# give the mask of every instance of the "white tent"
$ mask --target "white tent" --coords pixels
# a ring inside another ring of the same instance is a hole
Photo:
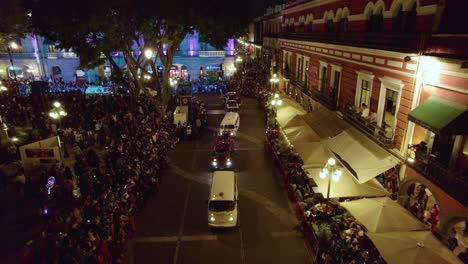
[[[398,232],[420,230],[426,230],[429,228],[416,218],[406,209],[388,197],[380,197],[378,198],[367,198],[346,202],[342,202],[341,205],[347,209],[356,219],[358,221],[364,225],[369,232]]]
[[[302,117],[304,116],[302,115],[296,115],[286,123],[283,127],[284,128],[300,126],[303,126],[308,127],[307,123],[306,123]]]
[[[353,128],[349,128],[336,136],[322,141],[329,149],[335,153],[350,166],[355,173],[360,182],[363,183],[368,181],[398,164],[399,160],[377,144],[355,129]]]
[[[298,104],[290,99],[286,98],[282,99],[283,103],[282,106],[278,106],[277,111],[277,117],[276,117],[279,124],[283,127],[291,120],[297,115],[302,115],[306,114],[306,111]]]
[[[319,141],[319,137],[315,134],[311,130],[308,126],[299,126],[297,127],[292,127],[283,129],[283,130],[291,144],[301,144],[305,142],[315,141]]]
[[[418,264],[435,263],[439,264],[452,263],[463,263],[454,254],[429,231],[414,231],[412,232],[399,232],[377,233],[366,233],[378,250],[381,255],[388,264],[399,264],[403,263],[408,264]]]
[[[375,179],[372,179],[365,183],[360,183],[355,179],[356,178],[344,169],[338,182],[331,181],[330,192],[330,198],[349,197],[371,197],[384,196],[389,195],[388,191]],[[317,185],[317,188],[314,188],[315,191],[322,193],[325,198],[327,194],[328,182],[328,178],[323,179],[318,175],[323,167],[313,167],[303,166],[303,168],[306,172],[309,178],[312,178]]]
[[[326,163],[328,159],[327,157],[331,157],[332,153],[326,149],[322,143],[318,142],[303,142],[305,143],[298,144],[294,146],[295,149],[303,161],[304,166],[317,165],[318,167],[322,166]]]

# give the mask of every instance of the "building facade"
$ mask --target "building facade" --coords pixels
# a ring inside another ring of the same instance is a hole
[[[98,82],[111,74],[111,69],[110,65],[102,65],[93,69],[82,69],[79,67],[80,61],[76,54],[71,50],[68,51],[57,48],[56,43],[51,42],[44,38],[33,34],[17,41],[18,47],[15,49],[10,49],[11,55],[11,61],[6,47],[0,47],[0,78],[7,78],[14,79],[14,75],[16,74],[17,79],[46,78],[61,78],[66,82],[74,81],[77,77],[82,77],[88,82],[93,83]],[[199,67],[214,64],[218,65],[222,64],[224,58],[234,56],[235,50],[235,39],[229,39],[224,50],[217,50],[203,39],[197,31],[193,34],[188,34],[181,43],[175,54],[174,64],[180,64],[187,65],[188,70],[194,77],[199,72]],[[119,51],[115,55],[117,63],[122,66],[126,64]],[[195,63],[193,58],[199,59]]]
[[[415,186],[425,191],[426,198],[421,213],[427,214],[436,203],[441,214],[437,230],[444,236],[455,222],[468,220],[467,172],[468,166],[468,66],[466,60],[468,56],[468,38],[455,20],[466,7],[464,3],[441,3],[437,0],[334,0],[308,1],[298,0],[285,3],[282,13],[282,29],[278,39],[279,47],[279,70],[281,90],[297,100],[310,113],[322,107],[332,110],[400,160],[399,201],[404,205],[413,196]],[[427,150],[424,156],[415,157],[413,145],[425,141]]]

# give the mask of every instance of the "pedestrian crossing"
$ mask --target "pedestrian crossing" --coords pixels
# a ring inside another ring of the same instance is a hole
[[[131,240],[134,243],[159,243],[176,242],[180,241],[184,242],[197,241],[217,241],[221,235],[211,234],[203,234],[201,235],[192,235],[170,236],[153,236],[137,237]],[[276,238],[297,237],[301,235],[298,232],[292,231],[279,231],[277,232],[270,232],[268,236],[272,238]]]

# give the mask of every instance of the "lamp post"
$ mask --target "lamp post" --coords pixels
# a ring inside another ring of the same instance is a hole
[[[280,97],[278,93],[275,93],[273,96],[273,100],[272,98],[271,102],[270,102],[273,107],[275,116],[276,116],[277,108],[282,105],[282,99],[281,101]]]
[[[13,57],[12,59],[11,49],[15,50],[16,48],[17,50],[18,46],[15,42],[10,42],[7,46],[7,50],[11,66],[12,71],[13,69],[13,74],[16,88],[16,92],[18,93],[17,80],[16,70],[14,68]]]
[[[333,158],[329,158],[326,164],[319,174],[320,178],[324,179],[328,177],[327,198],[326,196],[327,203],[326,208],[326,212],[328,215],[329,197],[330,193],[331,181],[338,182],[342,174],[342,172],[336,165],[336,160]]]
[[[53,108],[49,113],[49,115],[52,119],[60,121],[59,122],[59,123],[61,127],[61,118],[67,115],[67,112],[65,111],[61,105],[61,103],[57,101],[56,100],[53,104],[54,107]]]
[[[275,91],[276,91],[276,85],[279,81],[279,80],[276,73],[275,74],[274,73],[270,79],[270,83],[272,84],[272,90]]]

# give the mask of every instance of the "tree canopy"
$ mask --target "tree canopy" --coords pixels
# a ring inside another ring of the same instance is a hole
[[[197,30],[209,43],[218,48],[223,48],[229,38],[234,38],[244,35],[248,24],[252,17],[248,7],[250,3],[246,0],[240,0],[233,2],[214,0],[189,0],[167,1],[141,0],[82,0],[71,5],[69,1],[57,0],[26,0],[28,11],[32,12],[32,20],[35,31],[44,36],[54,41],[58,41],[61,48],[72,49],[79,56],[82,66],[91,67],[102,64],[106,59],[113,67],[113,75],[118,81],[126,82],[132,94],[136,95],[150,87],[158,92],[162,110],[166,108],[170,95],[169,74],[174,55],[179,45],[186,35]],[[121,52],[126,63],[126,70],[119,67],[113,56],[116,51]],[[163,80],[159,80],[155,63],[158,57],[162,63],[164,70]],[[154,55],[150,60],[145,57],[145,50],[154,50]],[[141,77],[139,73],[150,76],[147,80]]]

